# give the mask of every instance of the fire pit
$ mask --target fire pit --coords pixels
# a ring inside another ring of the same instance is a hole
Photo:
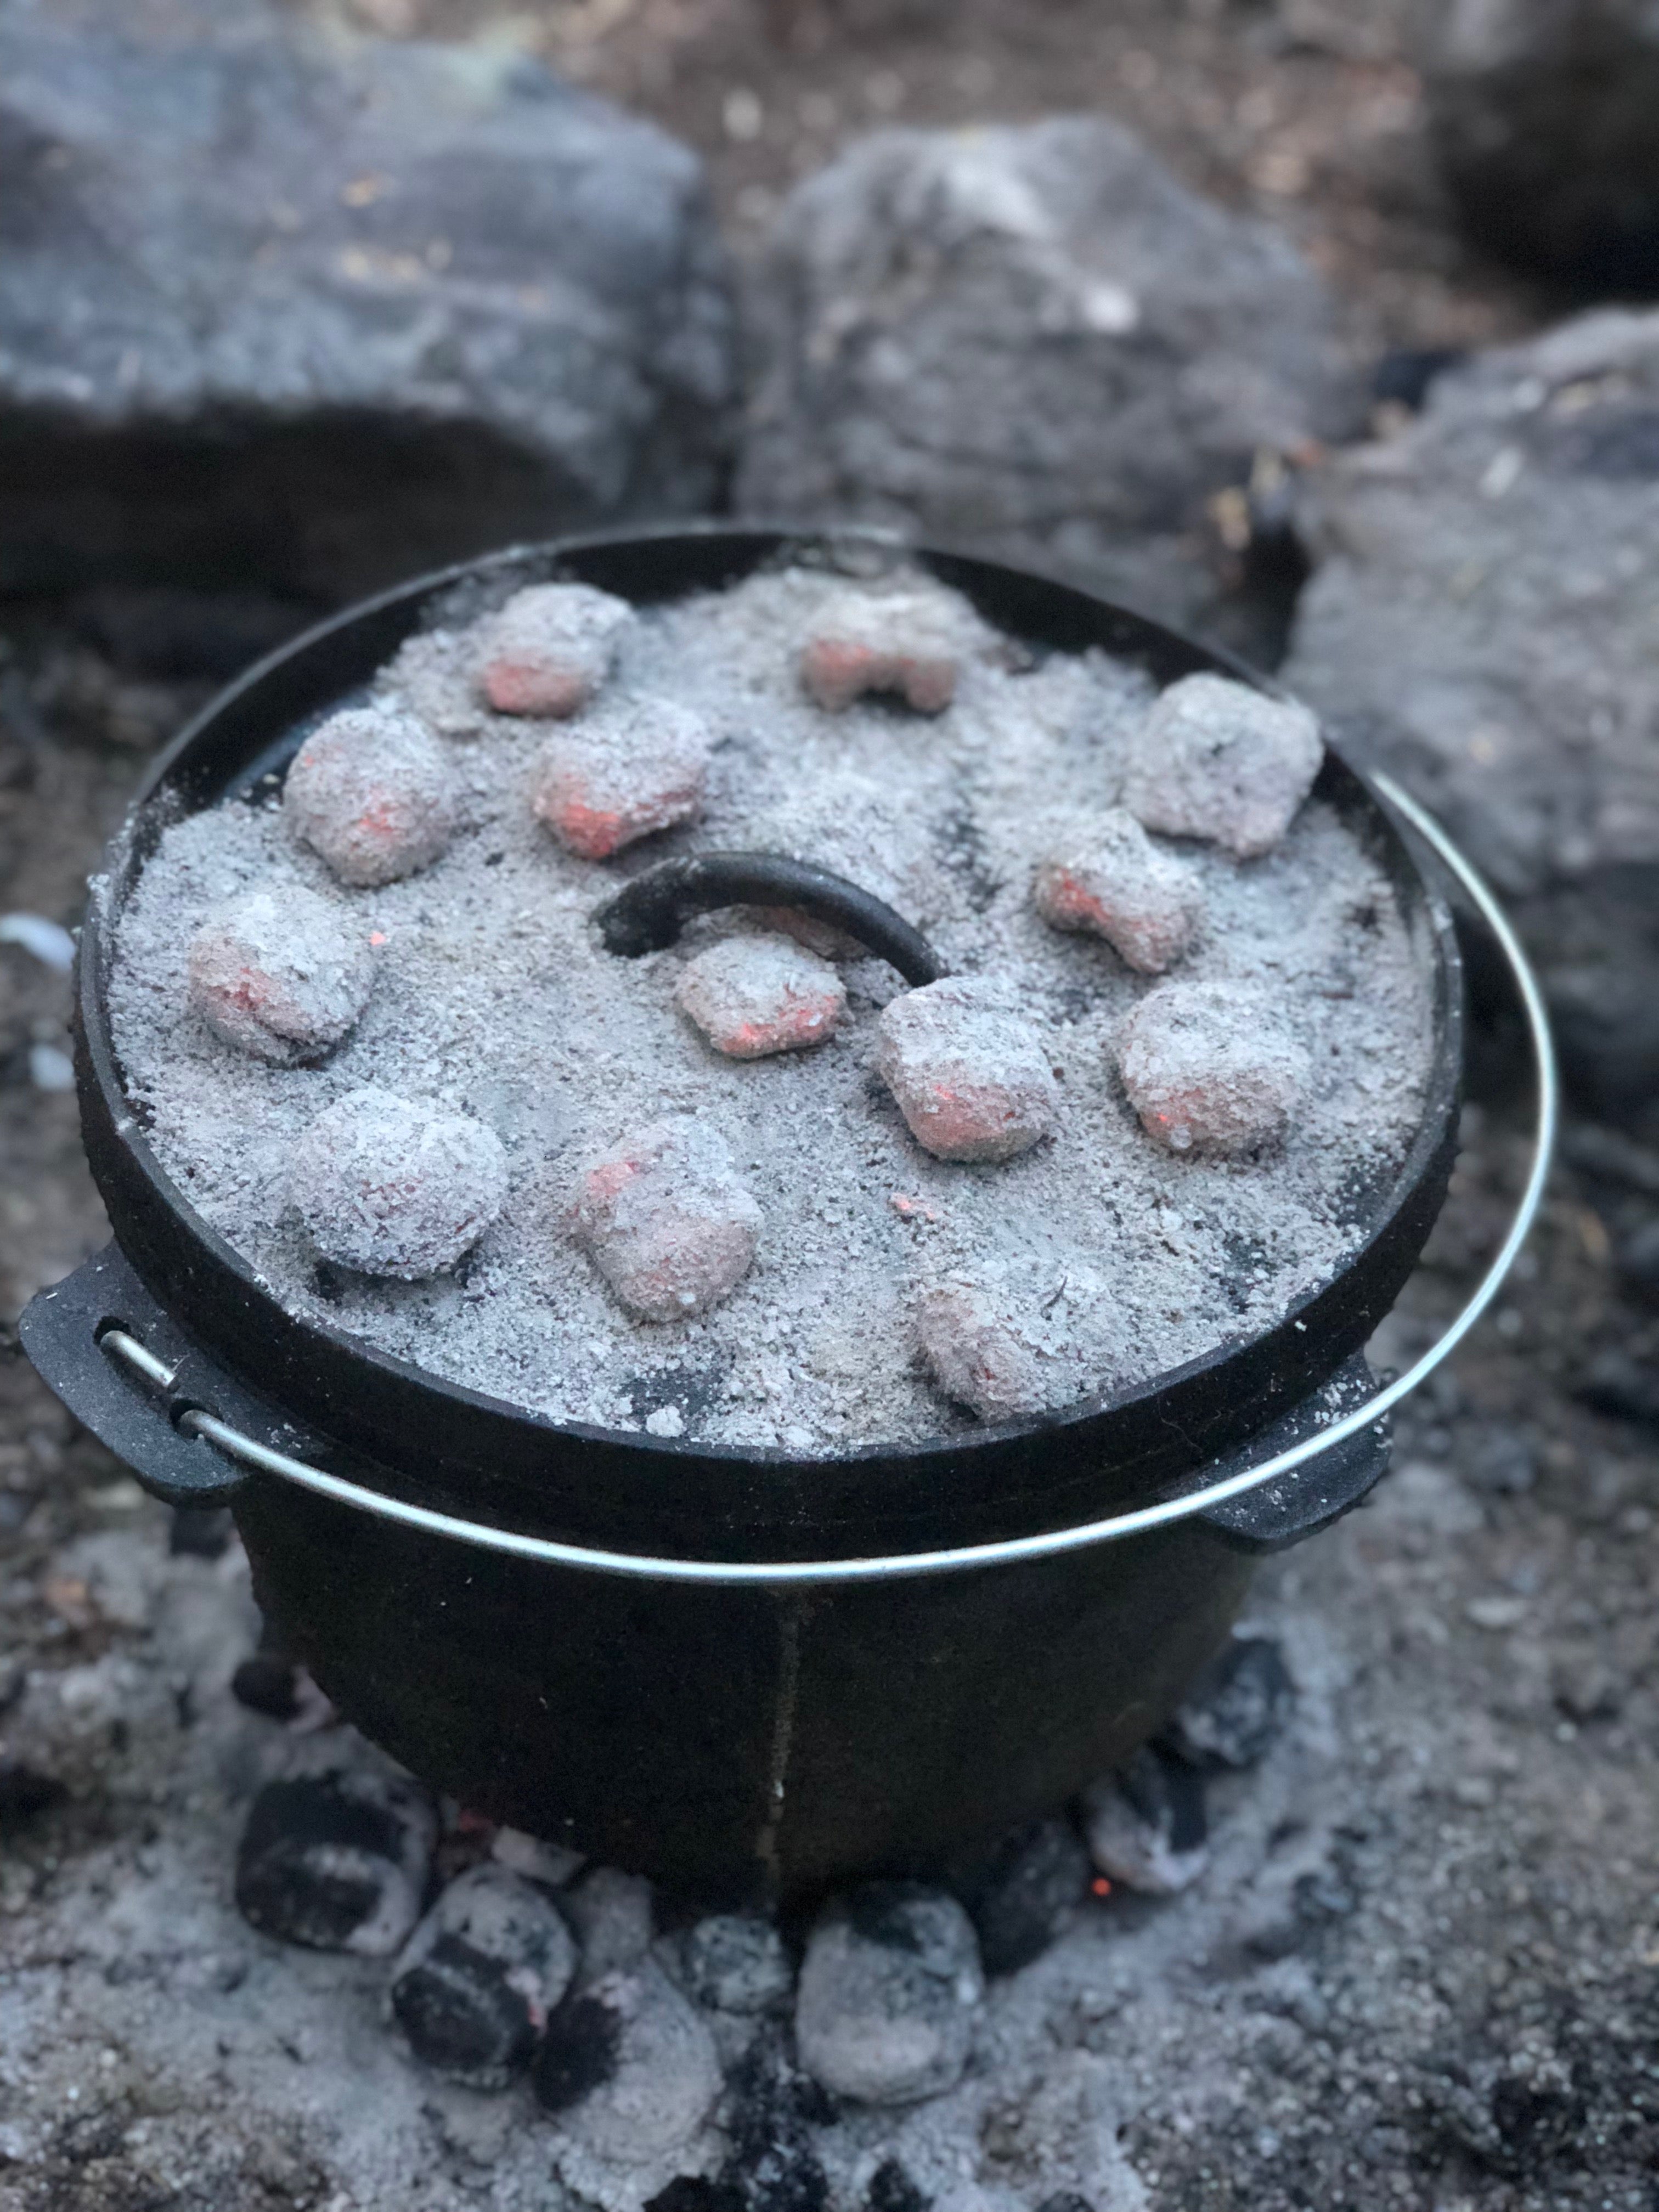
[[[286,1304],[162,1171],[112,1048],[108,995],[114,928],[168,823],[281,775],[321,714],[346,706],[434,611],[471,590],[483,611],[528,587],[570,580],[641,605],[727,586],[782,556],[867,567],[885,544],[714,529],[517,551],[398,591],[329,624],[253,672],[189,729],[158,767],[114,853],[82,943],[79,1078],[88,1149],[118,1241],[29,1310],[24,1339],[47,1381],[156,1493],[179,1503],[232,1502],[265,1611],[341,1709],[422,1778],[492,1818],[721,1899],[800,1892],[854,1870],[915,1868],[968,1836],[990,1836],[1115,1765],[1164,1718],[1236,1614],[1255,1553],[1297,1540],[1360,1499],[1387,1463],[1380,1398],[1358,1354],[1413,1266],[1442,1201],[1455,1149],[1461,1042],[1458,961],[1449,917],[1386,809],[1337,756],[1326,754],[1315,793],[1366,842],[1420,950],[1433,1018],[1429,1072],[1419,1121],[1397,1174],[1354,1194],[1354,1248],[1278,1322],[1108,1398],[901,1443],[800,1453],[550,1420],[435,1377]],[[735,899],[816,910],[927,985],[929,949],[860,888],[766,855],[696,856],[635,878],[601,921],[616,951],[671,938],[685,912]],[[1102,647],[1166,684],[1244,672],[1121,609],[991,564],[928,555],[918,565],[963,595],[994,629],[1052,653]],[[860,688],[895,691],[923,714],[943,710],[937,653],[912,665],[889,644],[854,639],[814,673],[827,710]],[[516,633],[502,645],[503,684],[563,683],[546,640]],[[547,786],[550,829],[588,836],[596,812],[568,779]],[[1065,898],[1105,896],[1090,856],[1065,854]],[[264,1021],[253,1050],[276,1062],[293,1033]],[[1152,1045],[1141,1120],[1164,1113]],[[736,986],[717,975],[703,1004],[717,1021]],[[601,1174],[583,1235],[604,1242]]]

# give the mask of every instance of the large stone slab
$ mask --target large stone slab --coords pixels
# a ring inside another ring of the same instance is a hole
[[[1226,212],[1186,189],[1131,133],[1103,118],[1074,117],[1023,127],[952,131],[893,130],[864,139],[793,191],[781,215],[754,289],[755,383],[737,486],[747,511],[876,519],[977,549],[1054,565],[1176,620],[1202,617],[1220,581],[1205,551],[1206,501],[1247,482],[1258,452],[1282,453],[1353,428],[1360,410],[1324,285],[1285,240],[1262,223]]]
[[[504,49],[368,41],[329,46],[256,4],[76,8],[62,0],[0,0],[0,590],[39,592],[109,580],[259,585],[332,599],[506,540],[625,515],[702,508],[719,488],[733,382],[730,302],[697,158],[668,137]]]
[[[1455,0],[1455,4],[1423,9],[1421,55],[1434,139],[1443,172],[1468,228],[1481,246],[1508,260],[1604,294],[1659,289],[1659,12],[1647,0]]]
[[[1606,1117],[1659,1123],[1659,314],[1605,311],[1571,320],[1531,343],[1492,352],[1436,382],[1425,415],[1400,438],[1335,458],[1315,483],[1309,520],[1318,568],[1302,600],[1286,682],[1334,717],[1355,751],[1391,769],[1435,807],[1516,908],[1554,1003],[1567,1071],[1584,1103]]]

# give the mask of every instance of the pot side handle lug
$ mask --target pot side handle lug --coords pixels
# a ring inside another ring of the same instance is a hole
[[[210,1361],[156,1303],[113,1242],[58,1284],[38,1293],[25,1310],[18,1327],[24,1350],[39,1374],[74,1417],[129,1468],[144,1489],[168,1505],[201,1508],[227,1503],[249,1479],[249,1471],[178,1425],[181,1415],[194,1407],[245,1420],[252,1403],[247,1394]],[[100,1340],[114,1327],[141,1344],[158,1371],[150,1382],[102,1346]]]
[[[1197,1518],[1231,1548],[1254,1554],[1280,1552],[1315,1534],[1362,1504],[1389,1469],[1392,1450],[1391,1422],[1387,1415],[1328,1452],[1316,1456],[1275,1480],[1211,1508]],[[1375,1394],[1378,1385],[1362,1352],[1352,1355],[1315,1395],[1253,1438],[1240,1464],[1258,1464],[1349,1412]],[[1212,1481],[1221,1470],[1211,1468],[1195,1481]]]

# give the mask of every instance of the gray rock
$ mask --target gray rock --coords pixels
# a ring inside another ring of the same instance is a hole
[[[1659,1126],[1659,1001],[1648,981],[1659,946],[1659,779],[1652,768],[1659,713],[1659,662],[1653,652],[1653,578],[1659,562],[1659,314],[1606,311],[1570,321],[1528,344],[1494,351],[1437,380],[1425,414],[1394,441],[1336,457],[1311,489],[1310,528],[1319,567],[1303,599],[1285,682],[1327,713],[1334,733],[1357,757],[1391,769],[1435,809],[1509,899],[1544,973],[1569,1080],[1579,1101],[1604,1121]]]
[[[398,1961],[389,1993],[389,2007],[418,2057],[434,2070],[478,2089],[501,2090],[530,2064],[549,2015],[568,1988],[577,1960],[574,1942],[559,1911],[537,1886],[502,1867],[485,1863],[455,1877],[415,1930]]]
[[[1659,15],[1647,0],[1458,0],[1458,4],[1423,9],[1422,64],[1437,158],[1452,197],[1472,237],[1504,260],[1603,293],[1651,290],[1659,280]]]
[[[730,305],[698,161],[674,140],[503,48],[367,41],[326,45],[255,2],[76,11],[68,0],[0,0],[0,591],[42,591],[111,579],[263,585],[323,598],[347,594],[501,542],[626,514],[699,509],[717,486],[732,384]]]
[[[781,215],[755,288],[756,386],[737,482],[744,510],[876,520],[985,551],[1055,565],[1158,613],[1189,619],[1216,599],[1217,578],[1199,549],[1209,498],[1249,478],[1254,454],[1341,433],[1358,418],[1357,389],[1340,356],[1325,287],[1285,240],[1265,226],[1214,207],[1182,186],[1129,132],[1102,118],[1079,117],[968,132],[893,130],[865,139],[794,190]]]
[[[896,2106],[941,2094],[955,2086],[966,2064],[984,1985],[977,1942],[969,1919],[956,1899],[914,1884],[872,1883],[831,1904],[811,1936],[799,1983],[795,2023],[799,2057],[805,2070],[830,2094],[872,2105]]]

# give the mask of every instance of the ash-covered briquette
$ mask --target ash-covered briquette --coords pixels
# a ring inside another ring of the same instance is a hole
[[[235,1876],[236,1902],[251,1923],[279,1940],[317,1949],[387,1956],[398,1948],[416,1923],[430,1870],[437,1833],[436,1811],[419,1785],[404,1778],[343,1769],[268,1783],[254,1801],[239,1848]]]
[[[1211,840],[1242,860],[1259,858],[1278,845],[1310,790],[1324,755],[1317,720],[1297,702],[1277,700],[1225,678],[1201,672],[1183,679],[1164,690],[1128,744],[1122,788],[1122,803],[1145,827],[1174,836]]]
[[[507,1195],[507,1171],[505,1154],[495,1132],[473,1118],[367,1086],[338,1099],[319,1114],[295,1146],[290,1180],[292,1202],[317,1249],[328,1261],[371,1274],[415,1280],[455,1266],[495,1218]]]
[[[486,703],[497,712],[528,717],[568,718],[586,706],[611,672],[622,635],[635,617],[629,603],[592,586],[573,583],[532,586],[518,592],[499,612],[483,623],[477,652],[477,686]]]
[[[737,1177],[729,1146],[717,1131],[688,1115],[678,1115],[641,1129],[580,1169],[566,1217],[571,1232],[623,1304],[645,1319],[667,1322],[694,1317],[729,1295],[751,1267],[763,1220],[761,1208]]]
[[[1059,1116],[1058,1091],[1041,1031],[1009,1005],[1018,988],[1007,978],[950,976],[894,999],[879,1017],[877,1063],[916,1140],[938,1158],[962,1162],[1002,1162],[1028,1150],[1054,1131]]]
[[[692,959],[684,969],[675,993],[678,1005],[717,1050],[734,1058],[752,1059],[821,1044],[835,1031],[847,1011],[847,990],[836,968],[793,939],[775,934],[745,934],[721,939]]]
[[[1104,940],[1052,928],[1032,898],[1035,874],[1080,823],[1119,804],[1127,751],[1155,696],[1146,676],[1101,653],[1015,654],[939,586],[909,576],[964,626],[952,704],[926,720],[886,696],[826,714],[803,689],[799,647],[845,580],[798,568],[643,611],[624,627],[599,697],[566,724],[496,714],[477,691],[477,607],[448,607],[374,679],[379,708],[425,721],[454,780],[458,823],[450,847],[422,872],[346,890],[275,805],[236,800],[168,826],[115,923],[110,1012],[133,1098],[167,1172],[296,1311],[512,1405],[618,1431],[811,1454],[947,1437],[982,1415],[939,1387],[919,1349],[916,1300],[957,1280],[1003,1302],[1043,1382],[1042,1410],[1126,1387],[1273,1323],[1352,1252],[1354,1193],[1396,1171],[1419,1113],[1431,1034],[1425,968],[1385,870],[1324,800],[1310,799],[1265,858],[1241,865],[1216,842],[1150,843],[1198,878],[1207,919],[1174,977],[1263,1000],[1305,1057],[1307,1084],[1280,1139],[1255,1152],[1171,1152],[1141,1128],[1117,1070],[1125,1024],[1149,987]],[[798,915],[715,915],[692,920],[678,945],[632,961],[606,952],[590,919],[630,870],[657,857],[712,848],[773,849],[850,876],[922,929],[954,977],[1007,979],[1010,1012],[1039,1038],[1055,1099],[1051,1133],[1011,1159],[941,1160],[916,1141],[878,1069],[879,1017],[902,988],[894,971]],[[456,1272],[406,1282],[325,1261],[291,1201],[294,1152],[324,1109],[364,1087],[477,1121],[501,1139],[510,1175],[501,1212]],[[619,1298],[564,1214],[580,1169],[632,1133],[683,1114],[716,1133],[765,1223],[746,1273],[690,1318],[645,1320]],[[323,1060],[278,1067],[223,1044],[189,1007],[188,945],[216,906],[288,885],[337,902],[378,941],[374,992],[356,1026]],[[698,823],[596,864],[561,846],[532,811],[538,762],[548,743],[639,702],[669,698],[715,732]],[[711,1050],[679,1006],[681,979],[712,947],[757,928],[800,933],[839,975],[848,1008],[823,1044],[746,1061]]]
[[[1081,1802],[1085,1833],[1092,1862],[1108,1879],[1145,1894],[1164,1897],[1176,1894],[1196,1881],[1208,1866],[1208,1826],[1201,1776],[1156,1744],[1140,1747],[1122,1769],[1091,1786]]]
[[[1166,971],[1190,949],[1203,918],[1203,893],[1194,870],[1158,847],[1128,811],[1116,807],[1077,826],[1044,858],[1036,873],[1033,894],[1039,913],[1056,929],[1092,933],[1106,940],[1132,969],[1151,975]]]
[[[800,678],[810,697],[826,712],[840,713],[866,695],[891,695],[921,714],[939,714],[950,706],[955,696],[960,663],[973,649],[983,649],[991,638],[963,603],[928,586],[908,588],[890,585],[878,587],[849,587],[828,594],[813,613],[799,655]]]
[[[714,735],[701,715],[665,696],[611,701],[549,739],[536,764],[532,795],[535,813],[565,848],[587,860],[605,859],[645,836],[695,819],[702,811]]]
[[[1125,1025],[1119,1065],[1126,1092],[1149,1134],[1176,1153],[1194,1150],[1229,1157],[1253,1152],[1283,1138],[1309,1080],[1307,1053],[1282,1022],[1277,1006],[1261,992],[1180,981],[1163,985],[1144,1000]]]
[[[967,2064],[976,2014],[984,1996],[983,1972],[973,1925],[959,1903],[944,1893],[908,1882],[870,1883],[831,1903],[812,1931],[801,1966],[794,2017],[800,2063],[831,2094],[874,2106],[904,2105],[951,2089]]]
[[[370,935],[362,919],[343,905],[294,884],[278,884],[231,899],[210,914],[191,941],[188,973],[189,1002],[219,1037],[244,1051],[279,1066],[292,1066],[325,1054],[349,1033],[367,1006],[374,977]]]
[[[477,2089],[501,2090],[531,2064],[550,2014],[571,1984],[576,1966],[576,1948],[564,1918],[541,1887],[502,1867],[483,1863],[452,1880],[410,1938],[396,1965],[388,1995],[389,2008],[417,2056],[432,2069]]]
[[[1063,1408],[1111,1378],[1115,1368],[1110,1285],[1097,1271],[1079,1260],[1056,1281],[1046,1268],[990,1265],[920,1285],[912,1295],[911,1314],[917,1346],[927,1370],[943,1395],[988,1422],[1007,1421]]]
[[[306,743],[290,766],[284,786],[284,810],[295,836],[318,852],[340,882],[357,887],[380,886],[427,868],[446,850],[457,827],[457,786],[448,756],[427,730],[410,716],[371,708],[342,713],[323,725]]]

